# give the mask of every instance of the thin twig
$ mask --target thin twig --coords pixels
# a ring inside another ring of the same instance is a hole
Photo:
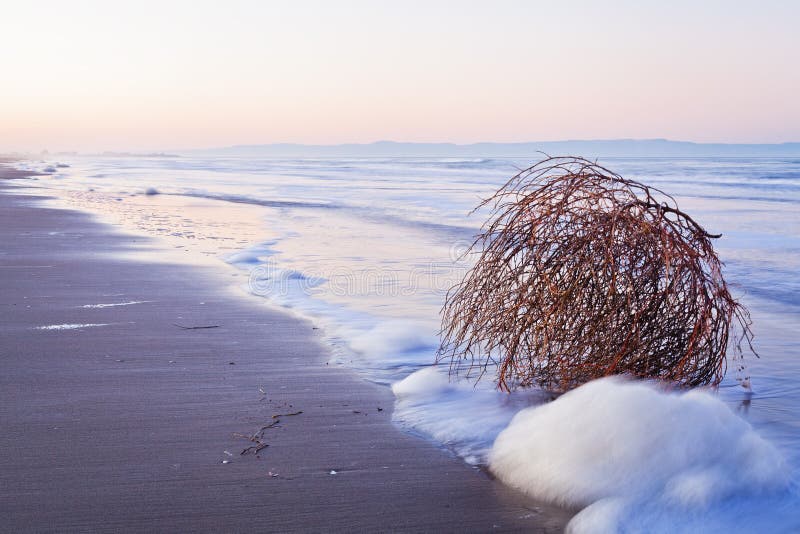
[[[297,412],[282,414],[276,414],[272,415],[272,418],[275,419],[281,417],[295,416],[303,413],[303,411],[297,411]]]

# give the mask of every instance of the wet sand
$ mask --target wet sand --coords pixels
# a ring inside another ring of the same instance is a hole
[[[0,508],[0,525],[4,531],[244,531],[253,532],[320,531],[502,531],[561,532],[571,514],[535,503],[427,441],[400,431],[391,422],[393,396],[387,388],[364,382],[347,369],[326,365],[327,353],[311,325],[247,296],[238,297],[221,285],[222,269],[131,259],[160,253],[160,242],[126,234],[81,212],[43,207],[36,197],[6,194],[20,182],[0,181]],[[273,423],[260,434],[264,449],[241,454],[246,447],[260,444],[246,438]],[[66,324],[106,325],[47,331],[38,327]],[[88,305],[141,302],[100,308]],[[212,326],[216,328],[185,329],[178,326]]]

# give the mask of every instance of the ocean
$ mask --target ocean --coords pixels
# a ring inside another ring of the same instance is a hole
[[[475,258],[466,252],[488,213],[472,210],[521,169],[536,161],[513,158],[388,158],[270,159],[254,157],[212,157],[186,154],[179,157],[66,157],[20,164],[35,171],[51,167],[49,175],[30,179],[30,185],[45,188],[69,206],[100,213],[127,227],[169,240],[173,247],[218,259],[240,271],[243,289],[313,321],[331,350],[331,363],[351,367],[365,379],[392,387],[397,397],[394,419],[400,427],[435,441],[477,467],[501,462],[498,435],[536,436],[529,450],[560,468],[555,475],[521,452],[508,456],[493,470],[504,480],[532,494],[585,509],[573,520],[575,530],[721,531],[800,531],[798,478],[800,454],[800,158],[608,158],[598,163],[628,178],[639,180],[674,195],[680,207],[712,233],[724,234],[714,242],[733,293],[751,310],[757,357],[746,358],[753,392],[740,387],[732,370],[717,391],[688,396],[669,395],[611,380],[554,400],[544,391],[497,392],[489,375],[479,381],[449,380],[446,366],[434,366],[439,339],[440,312],[447,290],[460,280]],[[520,471],[531,470],[531,478],[517,482],[502,471]],[[609,472],[591,472],[600,463],[620,478],[611,485]],[[662,436],[656,443],[639,440],[645,434]],[[665,414],[653,431],[653,414]]]

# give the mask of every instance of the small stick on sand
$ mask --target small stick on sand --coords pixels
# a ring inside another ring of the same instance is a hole
[[[272,418],[275,419],[282,417],[294,416],[299,415],[303,413],[303,411],[297,411],[297,412],[282,414],[276,414],[272,415]]]
[[[173,323],[173,325],[181,329],[188,330],[207,329],[218,328],[221,326],[219,325],[214,325],[192,326],[186,326],[175,323]]]

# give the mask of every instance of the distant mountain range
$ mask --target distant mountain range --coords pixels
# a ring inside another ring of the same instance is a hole
[[[578,140],[512,143],[496,143],[486,142],[470,144],[435,143],[411,143],[384,141],[365,144],[311,145],[281,143],[257,145],[240,145],[220,148],[184,151],[178,151],[185,154],[208,154],[242,156],[287,157],[462,157],[474,158],[495,157],[536,157],[538,151],[551,155],[577,155],[592,159],[612,157],[800,157],[800,142],[776,144],[744,144],[698,143],[660,139],[637,140],[620,139],[615,140]]]

